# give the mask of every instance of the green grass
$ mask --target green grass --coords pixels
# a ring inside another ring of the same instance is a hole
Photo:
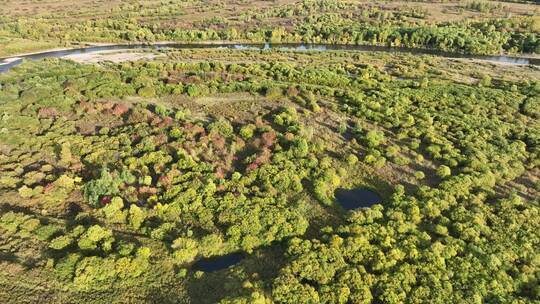
[[[44,41],[38,41],[26,39],[17,38],[1,37],[0,35],[0,44],[2,44],[2,48],[0,48],[0,57],[6,57],[14,55],[36,52],[47,50],[59,47],[62,45],[56,42]]]

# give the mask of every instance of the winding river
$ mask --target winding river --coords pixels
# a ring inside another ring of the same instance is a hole
[[[491,56],[471,55],[452,53],[435,50],[424,49],[398,48],[378,46],[341,45],[319,44],[235,44],[231,43],[209,44],[202,44],[155,43],[157,44],[136,44],[128,45],[122,44],[99,46],[61,50],[47,51],[15,57],[0,59],[0,73],[4,72],[26,60],[36,60],[46,58],[58,58],[70,55],[94,53],[103,51],[118,50],[132,50],[136,49],[147,50],[174,49],[213,49],[220,48],[244,50],[259,50],[278,49],[283,50],[306,51],[310,50],[319,51],[353,51],[376,52],[398,53],[421,54],[431,55],[448,58],[463,58],[517,65],[531,65],[540,66],[540,58],[503,56],[504,55]]]

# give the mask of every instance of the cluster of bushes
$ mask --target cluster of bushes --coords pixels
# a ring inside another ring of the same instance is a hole
[[[538,34],[533,31],[524,31],[520,28],[530,26],[507,20],[460,24],[451,23],[432,26],[411,26],[355,24],[332,15],[310,16],[305,23],[299,24],[291,35],[300,36],[303,42],[316,43],[359,44],[396,46],[395,47],[427,48],[461,53],[478,54],[495,54],[504,51],[515,53],[520,52],[538,53],[540,49],[540,40]]]
[[[0,29],[9,37],[29,41],[61,41],[65,43],[82,42],[137,42],[172,41],[186,42],[203,41],[235,41],[285,43],[296,42],[371,45],[385,45],[398,47],[429,48],[447,51],[477,54],[496,54],[502,52],[527,52],[538,53],[540,49],[536,18],[520,17],[501,19],[487,19],[481,22],[436,22],[432,25],[426,25],[423,21],[428,13],[420,8],[403,7],[395,11],[385,10],[361,4],[345,3],[337,1],[302,1],[297,3],[258,10],[243,11],[240,22],[231,18],[217,17],[179,24],[170,12],[182,13],[185,7],[177,3],[170,3],[166,5],[169,9],[161,10],[137,7],[127,5],[113,14],[110,18],[76,22],[59,20],[53,13],[49,18],[27,17],[8,18],[0,25]],[[474,1],[465,6],[486,13],[501,7],[487,3]],[[287,27],[280,26],[276,19],[285,21],[292,25]],[[145,89],[142,89],[142,94],[152,94]],[[139,20],[132,17],[138,14]]]
[[[489,301],[497,302],[512,301],[534,301],[540,298],[537,279],[534,274],[535,265],[538,254],[533,251],[539,240],[538,235],[521,236],[518,231],[525,229],[538,230],[538,223],[531,217],[538,217],[539,206],[524,203],[517,195],[491,202],[483,193],[470,193],[468,189],[445,187],[444,190],[432,189],[425,191],[418,197],[407,197],[398,191],[389,203],[389,208],[377,207],[356,212],[348,219],[348,223],[333,230],[324,230],[320,238],[313,239],[297,238],[290,241],[287,252],[290,260],[273,282],[272,293],[274,300],[283,303],[317,302],[326,303],[352,302],[357,303],[391,303],[440,301],[444,302]],[[519,222],[519,225],[507,226],[508,222]],[[468,177],[456,176],[452,182]],[[433,199],[437,199],[437,205],[429,202]],[[515,278],[509,273],[521,273]]]
[[[511,83],[479,76],[479,84],[462,84],[442,79],[395,77],[372,66],[349,64],[358,58],[342,54],[304,54],[318,65],[276,63],[272,60],[242,63],[182,61],[173,57],[166,61],[83,65],[60,59],[25,63],[0,78],[0,138],[5,154],[0,156],[0,191],[23,202],[30,212],[3,211],[0,220],[1,237],[17,256],[26,244],[47,261],[54,277],[79,290],[94,290],[151,280],[156,271],[173,273],[176,279],[185,277],[191,264],[201,258],[241,251],[250,252],[281,242],[288,248],[281,269],[265,277],[265,285],[246,288],[251,294],[238,300],[272,298],[279,302],[367,302],[400,303],[407,299],[458,302],[471,298],[481,301],[538,300],[535,249],[538,245],[538,207],[499,189],[540,164],[539,129],[534,127],[539,114],[534,110],[540,87],[537,81]],[[337,206],[334,195],[335,188],[354,186],[361,170],[378,178],[413,175],[418,186],[407,194],[398,184],[393,196],[373,208],[346,213]],[[261,112],[240,120],[196,115],[170,95],[183,95],[180,100],[197,100],[202,95],[247,92],[257,96]],[[339,216],[343,222],[318,230],[324,219]],[[271,60],[275,53],[258,55]],[[508,273],[524,273],[518,278]]]

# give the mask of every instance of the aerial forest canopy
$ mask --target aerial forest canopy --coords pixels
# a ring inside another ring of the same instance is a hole
[[[99,1],[79,0],[69,4],[46,0],[25,2],[8,0],[0,17],[0,43],[5,44],[0,56],[60,46],[71,46],[83,43],[148,43],[158,41],[193,42],[213,42],[220,41],[262,43],[318,43],[386,46],[431,49],[472,54],[525,53],[540,53],[540,23],[538,6],[526,1],[519,3],[488,1],[411,1],[380,1],[293,0],[217,1],[213,0],[181,1],[137,1],[129,0]]]
[[[200,49],[108,51],[94,64],[92,55],[25,61],[0,76],[0,300],[4,303],[540,303],[540,72],[538,67],[390,52]],[[300,1],[101,1],[79,0],[59,6],[49,1],[4,1],[10,12],[0,14],[0,39],[6,39],[0,55],[84,42],[195,41],[309,42],[400,45],[472,53],[539,52],[538,20],[533,2],[455,1],[428,2]],[[359,189],[375,194],[375,202],[347,209],[336,194]]]

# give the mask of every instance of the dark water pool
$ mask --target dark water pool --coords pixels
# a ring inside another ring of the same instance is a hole
[[[161,43],[154,44],[107,45],[64,50],[49,51],[17,57],[5,58],[0,58],[0,73],[6,72],[11,68],[21,63],[22,59],[31,60],[35,60],[45,58],[57,58],[69,55],[89,53],[112,50],[154,49],[211,49],[216,48],[264,50],[273,49],[291,50],[298,51],[331,51],[335,50],[344,51],[362,51],[396,53],[425,54],[449,58],[464,58],[498,62],[510,64],[531,65],[540,65],[540,58],[513,57],[501,55],[487,56],[459,54],[427,49],[402,48],[378,46],[344,45],[322,44],[306,44],[300,43],[278,44],[236,44],[232,43],[206,44],[201,43],[197,44]]]
[[[366,208],[370,207],[375,204],[382,202],[382,197],[377,193],[371,190],[366,188],[346,189],[339,188],[334,192],[337,202],[346,210],[353,210],[359,208]]]
[[[239,263],[245,258],[244,254],[240,253],[234,253],[228,255],[216,257],[205,258],[198,261],[193,265],[193,269],[205,272],[212,272],[228,268]]]

